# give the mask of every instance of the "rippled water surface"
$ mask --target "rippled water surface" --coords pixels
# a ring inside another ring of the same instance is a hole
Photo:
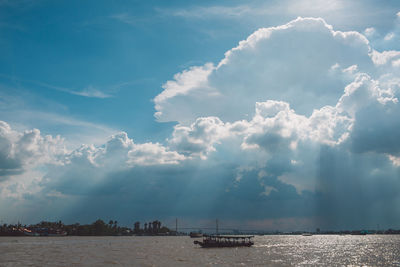
[[[281,266],[300,265],[313,266],[352,265],[385,266],[400,266],[400,235],[378,235],[356,236],[317,235],[313,236],[255,236],[255,246],[248,248],[221,248],[203,249],[193,244],[193,239],[186,237],[0,237],[0,266],[202,266],[207,265],[230,266],[241,266],[245,265],[254,266]]]

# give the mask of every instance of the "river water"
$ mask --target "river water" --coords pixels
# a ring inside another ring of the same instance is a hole
[[[224,266],[339,266],[347,265],[364,266],[400,266],[400,235],[385,235],[347,236],[331,235],[297,236],[275,236],[258,236],[254,238],[255,243],[254,247],[228,248],[201,248],[193,244],[193,239],[185,236],[177,237],[80,237],[73,236],[61,237],[0,237],[0,266],[205,266],[209,265]]]

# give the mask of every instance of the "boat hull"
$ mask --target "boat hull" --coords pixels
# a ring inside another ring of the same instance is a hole
[[[239,243],[218,242],[206,242],[194,241],[194,244],[198,244],[199,245],[203,248],[212,248],[229,247],[250,247],[255,244],[253,242]]]

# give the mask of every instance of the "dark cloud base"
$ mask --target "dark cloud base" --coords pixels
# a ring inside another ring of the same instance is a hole
[[[316,192],[305,190],[299,193],[294,186],[282,182],[275,175],[258,176],[261,170],[268,173],[268,169],[244,171],[240,180],[236,179],[239,166],[232,164],[218,164],[211,166],[192,164],[183,169],[179,166],[171,167],[136,167],[129,170],[111,173],[94,186],[77,181],[60,178],[61,183],[54,183],[54,178],[47,184],[43,184],[47,190],[55,190],[67,195],[73,195],[80,200],[59,214],[65,221],[73,221],[77,219],[84,221],[92,221],[99,217],[114,218],[129,225],[135,220],[164,219],[178,217],[193,220],[200,220],[217,218],[221,220],[236,221],[278,220],[283,218],[312,218],[312,225],[327,229],[342,229],[375,228],[377,224],[389,227],[397,226],[400,216],[396,204],[399,200],[398,193],[400,182],[396,176],[398,172],[371,176],[370,172],[376,168],[390,164],[387,159],[374,163],[375,157],[364,155],[357,157],[343,157],[343,153],[331,147],[321,147],[319,158],[318,188]],[[266,195],[266,186],[274,188]],[[360,168],[365,170],[363,174],[359,172]],[[43,214],[50,212],[44,208]],[[65,175],[72,177],[68,171]]]

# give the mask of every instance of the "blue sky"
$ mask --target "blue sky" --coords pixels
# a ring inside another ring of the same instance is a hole
[[[398,99],[400,92],[400,5],[397,1],[325,1],[309,0],[291,1],[90,1],[4,1],[0,2],[0,208],[1,220],[5,222],[23,221],[29,223],[45,219],[89,222],[98,218],[116,219],[127,225],[136,220],[160,219],[166,221],[179,217],[188,224],[207,223],[217,217],[231,225],[271,230],[313,229],[317,227],[334,229],[351,228],[400,227],[400,147],[398,139],[400,132]]]

